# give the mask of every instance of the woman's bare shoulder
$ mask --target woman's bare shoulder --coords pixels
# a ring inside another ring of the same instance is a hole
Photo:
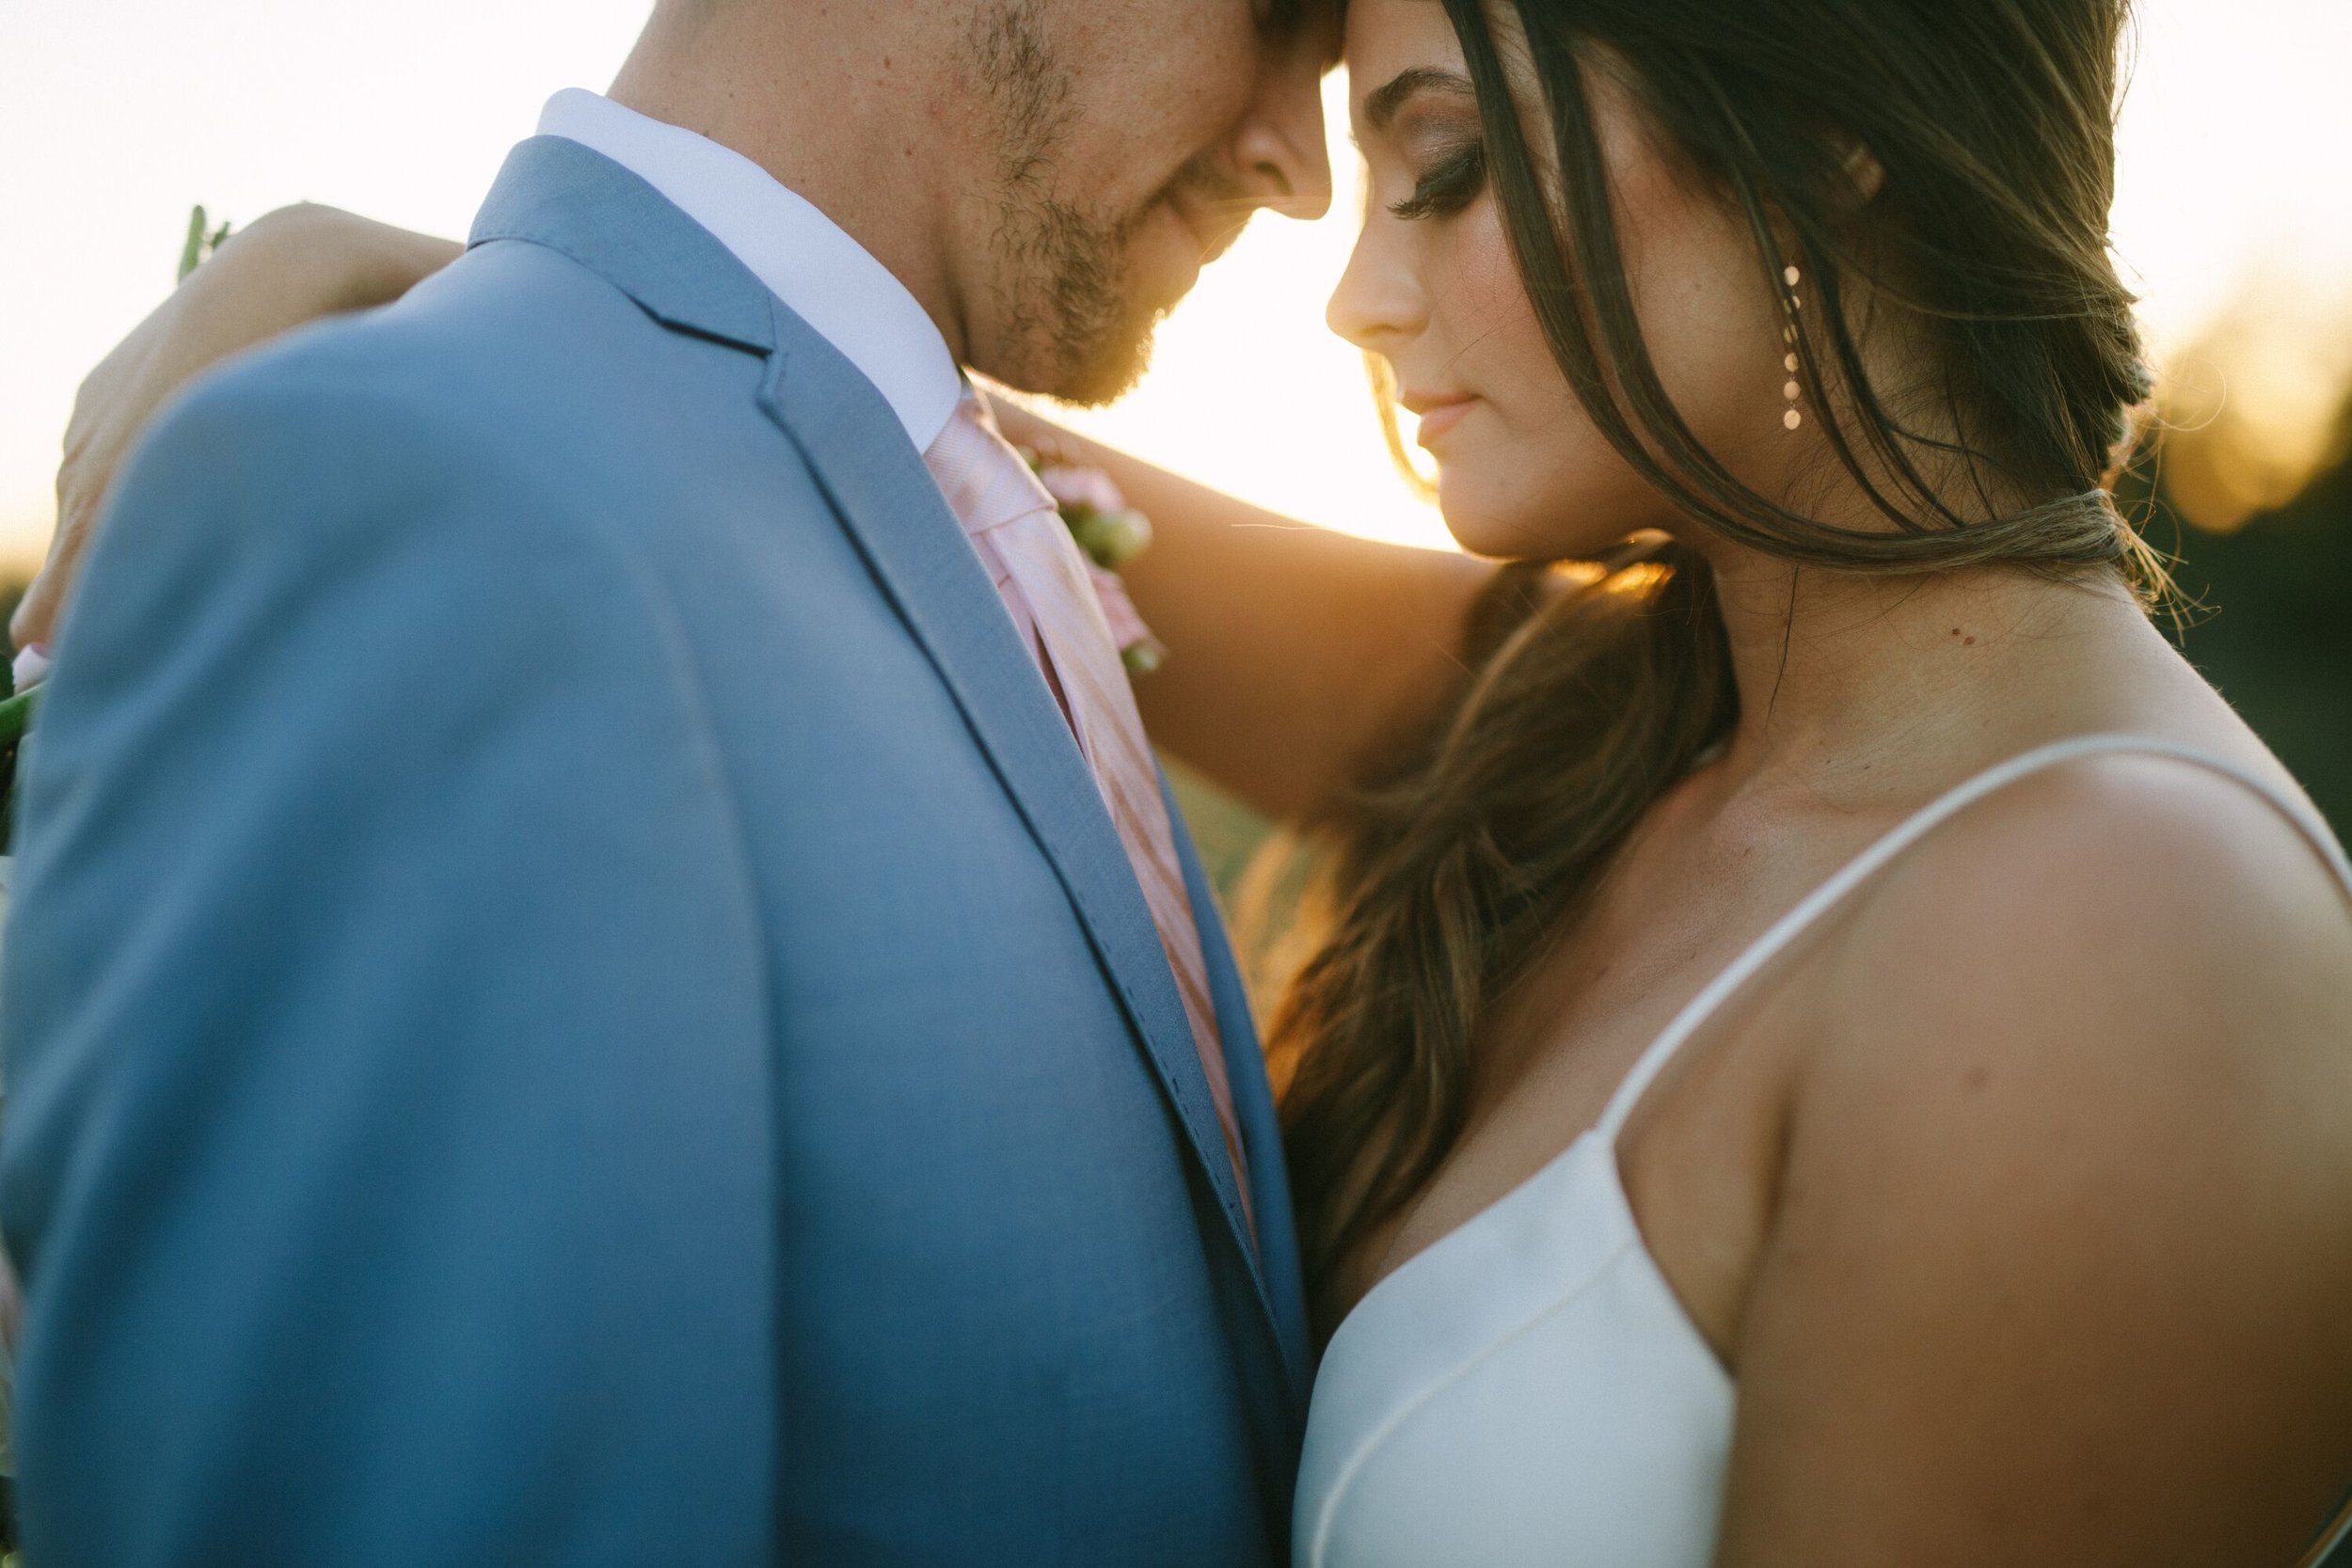
[[[2340,1417],[2352,1386],[2352,896],[2287,817],[2244,785],[2189,763],[2118,754],[2076,761],[2023,781],[1943,825],[1846,911],[1820,956],[1819,1028],[1794,1077],[1772,1225],[1741,1325],[1742,1420],[1775,1458],[1749,1465],[1751,1486],[1795,1497],[1836,1476],[1844,1497],[1883,1498],[1885,1529],[1924,1519],[1995,1560],[2023,1539],[2100,1543],[2101,1561],[2149,1560],[2199,1543],[2182,1560],[2289,1560],[2340,1496],[2352,1451]]]
[[[1833,1071],[1845,1054],[1887,1067],[1889,1037],[1912,1038],[1929,1065],[2002,1060],[2005,1071],[2042,1078],[2100,1067],[2127,1072],[2150,1093],[2185,1092],[2220,1076],[2310,1072],[2352,1097],[2352,897],[2322,850],[2281,807],[2245,782],[2194,762],[2155,754],[2112,752],[2066,761],[2008,785],[1936,829],[1856,901],[1824,972],[1828,1017],[1819,1069]],[[2240,769],[2263,778],[2264,757],[2235,759]]]

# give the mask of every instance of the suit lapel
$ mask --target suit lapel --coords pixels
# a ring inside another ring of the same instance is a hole
[[[1236,1181],[1171,972],[1122,847],[1067,724],[959,525],[882,395],[825,340],[799,319],[716,240],[636,176],[580,144],[543,135],[516,147],[475,225],[473,244],[508,238],[550,246],[613,282],[662,324],[768,357],[759,403],[803,456],[876,578],[938,673],[1067,891],[1225,1217],[1225,1226],[1285,1363],[1295,1366],[1286,1289],[1273,1291],[1247,1237]]]
[[[1239,1122],[1250,1169],[1261,1274],[1294,1398],[1303,1411],[1311,1382],[1311,1367],[1304,1292],[1279,1121],[1248,996],[1211,884],[1172,789],[1163,777],[1162,789],[1175,832],[1177,848],[1207,962]]]
[[[773,296],[726,248],[640,178],[588,148],[562,137],[542,135],[516,146],[475,220],[469,246],[499,240],[519,240],[556,250],[611,282],[663,325],[768,356],[775,349]]]
[[[888,595],[931,660],[1064,884],[1217,1197],[1237,1247],[1250,1257],[1236,1180],[1170,969],[1123,847],[1066,721],[959,525],[881,397],[821,339],[779,308],[780,350],[762,396],[770,411],[801,449]]]

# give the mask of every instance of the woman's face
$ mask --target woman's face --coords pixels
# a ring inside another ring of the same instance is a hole
[[[1677,514],[1613,451],[1577,400],[1546,342],[1512,257],[1499,203],[1485,174],[1481,120],[1458,41],[1438,0],[1351,0],[1346,40],[1354,130],[1370,167],[1371,192],[1364,232],[1327,312],[1334,331],[1389,362],[1403,406],[1420,419],[1418,441],[1438,463],[1440,502],[1450,529],[1465,546],[1483,555],[1527,558],[1590,556],[1640,528],[1681,528]],[[1740,479],[1769,495],[1784,494],[1802,444],[1788,431],[1779,296],[1763,279],[1745,224],[1659,153],[1629,94],[1604,72],[1587,69],[1584,79],[1611,175],[1619,239],[1637,315],[1662,384],[1696,436]],[[1538,92],[1520,91],[1520,113],[1532,127],[1541,126]],[[1498,28],[1507,65],[1518,40]]]

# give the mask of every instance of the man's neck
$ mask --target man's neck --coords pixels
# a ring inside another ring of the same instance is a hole
[[[822,212],[895,276],[930,315],[959,362],[964,357],[966,336],[940,230],[941,148],[963,144],[953,127],[932,124],[953,84],[930,80],[942,72],[914,39],[893,36],[895,26],[913,7],[829,8],[676,0],[660,6],[607,95],[625,107],[697,134],[745,156]]]

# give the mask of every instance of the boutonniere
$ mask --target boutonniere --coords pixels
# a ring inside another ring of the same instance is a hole
[[[1073,464],[1026,447],[1017,449],[1056,501],[1063,520],[1088,562],[1099,602],[1126,668],[1132,676],[1149,675],[1163,664],[1168,652],[1137,614],[1118,573],[1150,546],[1153,534],[1147,515],[1130,506],[1107,474],[1098,468]]]

